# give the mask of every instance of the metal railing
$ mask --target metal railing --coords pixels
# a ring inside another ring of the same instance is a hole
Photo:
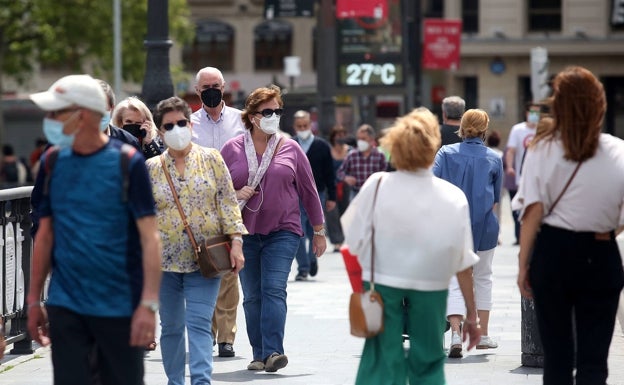
[[[27,308],[25,303],[27,290],[30,282],[33,243],[30,233],[32,224],[30,214],[30,198],[33,187],[29,186],[0,190],[0,223],[1,227],[0,240],[0,309],[5,325],[7,344],[14,344],[10,354],[29,354],[33,352],[33,344],[27,330]]]

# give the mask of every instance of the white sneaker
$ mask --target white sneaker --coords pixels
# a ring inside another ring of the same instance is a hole
[[[480,340],[476,347],[476,349],[490,349],[497,348],[498,346],[499,345],[488,336],[481,336]]]
[[[451,341],[451,345],[449,351],[448,357],[451,358],[461,358],[463,357],[462,352],[462,341],[460,335],[456,332],[452,332]]]

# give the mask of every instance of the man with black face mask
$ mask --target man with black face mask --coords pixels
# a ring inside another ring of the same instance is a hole
[[[227,140],[244,132],[244,127],[241,118],[241,111],[237,109],[227,106],[223,100],[223,93],[225,86],[225,81],[221,71],[213,67],[206,67],[197,72],[195,90],[202,102],[202,107],[191,115],[191,121],[193,125],[193,142],[205,147],[220,149]]]
[[[192,129],[192,141],[204,147],[215,148],[220,150],[229,139],[244,133],[245,129],[241,116],[241,111],[226,105],[222,98],[225,85],[225,81],[220,70],[213,67],[205,67],[196,74],[196,92],[202,101],[202,106],[191,115]],[[213,340],[219,345],[219,357],[235,357],[233,346],[236,332],[236,321],[239,298],[238,275],[233,273],[228,273],[222,278],[212,323]]]

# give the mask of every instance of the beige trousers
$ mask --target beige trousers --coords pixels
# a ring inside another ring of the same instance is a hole
[[[212,321],[212,333],[217,343],[229,343],[233,345],[237,328],[236,324],[237,310],[239,299],[239,293],[238,274],[228,273],[221,278],[220,288]]]

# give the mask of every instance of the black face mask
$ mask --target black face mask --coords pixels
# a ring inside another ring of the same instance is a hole
[[[211,108],[217,107],[221,102],[222,98],[222,93],[220,89],[214,88],[208,88],[201,92],[201,99],[203,104],[208,107]]]
[[[139,124],[127,124],[122,127],[122,129],[123,129],[131,134],[138,139],[142,139],[146,137],[146,131],[145,129],[141,129],[141,125]]]

